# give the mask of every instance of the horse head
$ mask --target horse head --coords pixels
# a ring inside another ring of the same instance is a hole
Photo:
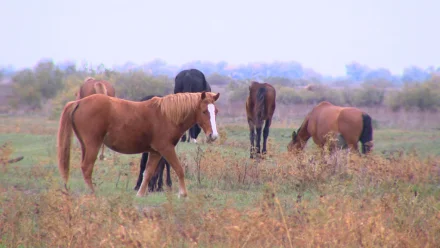
[[[292,135],[291,136],[291,140],[289,143],[287,147],[287,150],[290,152],[294,152],[300,149],[303,149],[304,143],[305,143],[304,140],[299,137],[299,133],[301,129],[300,127],[297,131],[293,131]]]
[[[215,94],[213,93],[203,91],[201,94],[201,100],[198,109],[196,113],[196,120],[197,122],[204,132],[207,138],[207,142],[215,141],[218,137],[218,133],[216,125],[216,115],[218,112],[218,110],[214,104],[214,102],[218,100],[220,93]]]

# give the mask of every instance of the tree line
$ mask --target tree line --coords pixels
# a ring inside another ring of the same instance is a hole
[[[350,72],[355,80],[343,79],[324,83],[318,74],[309,73],[307,77],[293,69],[287,75],[287,69],[280,63],[277,70],[286,70],[285,76],[278,76],[263,66],[247,73],[248,77],[228,75],[220,68],[215,67],[208,69],[201,64],[187,65],[188,68],[193,67],[201,70],[206,76],[209,83],[218,89],[223,89],[227,94],[227,102],[243,101],[248,93],[248,86],[251,80],[264,81],[273,84],[277,90],[277,102],[284,104],[312,104],[323,100],[327,100],[339,105],[362,106],[374,107],[379,106],[390,107],[393,111],[416,109],[423,111],[436,111],[440,105],[440,76],[433,72],[416,79],[407,80],[396,87],[395,81],[385,76],[390,74],[382,71],[382,76],[373,76],[367,73],[362,77],[360,71],[367,70],[361,66],[351,66]],[[66,102],[74,99],[75,93],[86,77],[90,76],[107,80],[115,86],[118,97],[131,100],[139,100],[143,97],[150,94],[159,94],[164,95],[172,93],[174,85],[174,77],[182,68],[169,67],[167,71],[160,71],[139,67],[111,70],[101,66],[95,68],[85,66],[79,68],[74,64],[56,64],[50,60],[41,60],[32,68],[28,68],[10,73],[3,73],[0,80],[9,78],[13,89],[14,96],[9,104],[14,108],[19,108],[24,106],[33,110],[41,108],[43,104],[49,101],[59,110]],[[157,62],[149,67],[159,68],[165,64]]]

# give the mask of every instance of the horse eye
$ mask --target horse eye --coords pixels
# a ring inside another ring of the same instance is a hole
[[[207,114],[209,112],[205,110],[204,112],[203,110],[203,114]]]

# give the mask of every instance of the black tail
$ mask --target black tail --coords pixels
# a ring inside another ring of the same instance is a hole
[[[265,116],[265,96],[267,91],[265,87],[262,87],[258,89],[256,98],[257,100],[256,106],[257,108],[257,126],[258,126],[262,125],[263,121],[263,119]]]
[[[363,122],[363,127],[361,135],[359,139],[362,145],[362,152],[363,154],[368,153],[371,149],[371,144],[367,144],[367,143],[372,141],[373,139],[373,135],[372,120],[370,116],[368,114],[364,113],[362,116]]]

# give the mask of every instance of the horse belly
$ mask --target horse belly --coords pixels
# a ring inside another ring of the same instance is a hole
[[[104,138],[104,142],[103,143],[110,149],[119,153],[128,154],[135,154],[142,153],[147,151],[151,148],[147,140],[141,140],[137,137],[133,139],[121,137],[114,137],[111,135],[107,134]]]

